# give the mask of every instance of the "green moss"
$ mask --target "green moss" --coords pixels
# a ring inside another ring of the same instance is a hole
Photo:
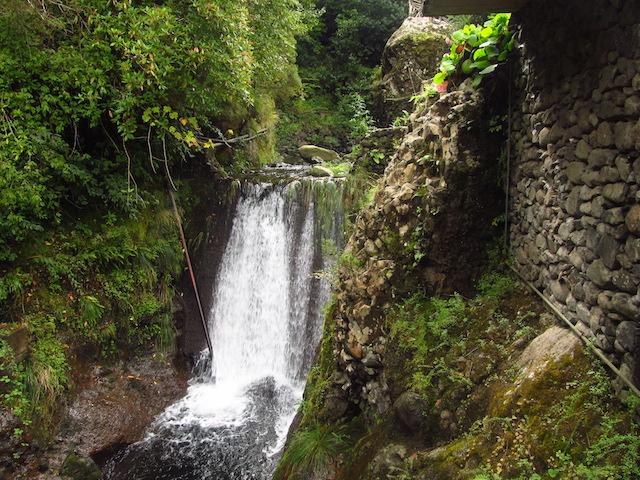
[[[325,307],[323,333],[320,345],[319,355],[308,376],[302,403],[301,408],[303,416],[302,422],[302,426],[312,424],[317,418],[322,410],[324,403],[325,395],[330,384],[330,379],[335,367],[333,353],[333,346],[335,327],[335,300],[333,297]]]

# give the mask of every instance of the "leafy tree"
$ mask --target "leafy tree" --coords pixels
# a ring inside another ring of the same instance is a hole
[[[280,82],[293,72],[296,37],[304,32],[303,8],[298,0],[168,0],[162,3],[148,0],[101,0],[29,1],[2,0],[0,6],[0,206],[4,214],[0,221],[0,261],[15,259],[15,247],[54,220],[62,207],[83,208],[94,202],[127,209],[134,206],[135,171],[143,177],[164,161],[183,157],[187,153],[215,146],[210,139],[220,137],[217,125],[228,124],[241,127],[253,113],[258,95],[273,95]]]

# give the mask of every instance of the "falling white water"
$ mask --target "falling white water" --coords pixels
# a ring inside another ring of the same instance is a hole
[[[329,216],[331,225],[321,225],[314,183],[306,191],[298,182],[291,186],[245,183],[237,204],[231,231],[218,271],[208,323],[213,346],[213,358],[194,380],[185,398],[169,408],[157,419],[145,440],[131,446],[106,467],[106,479],[230,479],[266,479],[270,477],[303,393],[305,377],[321,334],[321,307],[328,298],[328,283],[314,275],[315,269],[329,266],[321,253],[322,231],[339,232],[340,210]],[[328,185],[334,196],[338,191],[334,185]]]

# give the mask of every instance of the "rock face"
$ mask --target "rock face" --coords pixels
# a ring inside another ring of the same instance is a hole
[[[630,334],[625,322],[640,323],[640,206],[640,112],[637,107],[640,101],[640,4],[632,0],[617,1],[597,0],[588,4],[575,0],[560,3],[546,0],[519,11],[517,17],[524,45],[518,70],[524,73],[516,80],[512,145],[514,153],[510,193],[512,199],[510,215],[512,248],[521,272],[553,299],[562,311],[588,335],[595,339],[597,345],[640,384],[640,342]],[[569,58],[561,52],[568,42],[576,46]]]
[[[24,466],[17,470],[14,478],[27,478],[35,480],[51,480],[60,478],[83,479],[101,478],[100,469],[95,465],[105,461],[120,448],[141,439],[146,428],[159,413],[185,393],[187,385],[187,374],[168,362],[152,358],[138,358],[109,367],[94,365],[78,379],[78,391],[61,423],[57,438],[46,451],[32,451],[32,458]]]
[[[443,55],[449,48],[446,42],[451,28],[447,22],[435,18],[425,17],[411,17],[406,19],[402,25],[392,36],[387,43],[382,58],[382,79],[375,86],[375,103],[374,114],[380,125],[388,125],[405,110],[410,112],[414,109],[410,101],[411,97],[421,91],[423,81],[431,78],[436,73]]]
[[[491,138],[484,120],[491,117],[481,93],[465,88],[443,96],[434,105],[423,107],[412,116],[410,130],[386,170],[372,204],[361,211],[355,223],[355,228],[346,248],[346,260],[340,269],[333,319],[335,326],[333,355],[337,365],[327,397],[333,399],[330,405],[325,404],[325,415],[356,409],[384,412],[391,406],[383,368],[385,351],[384,310],[394,295],[401,295],[418,285],[429,293],[442,294],[468,290],[483,267],[491,222],[499,213],[501,199],[495,181],[496,140]],[[409,403],[398,406],[399,415],[411,429],[416,422]],[[347,408],[335,409],[331,405],[346,404]]]
[[[392,127],[376,129],[365,136],[359,144],[359,149],[347,156],[349,160],[371,172],[378,174],[382,174],[389,162],[393,157],[398,146],[407,132],[407,128],[401,126],[397,127]]]

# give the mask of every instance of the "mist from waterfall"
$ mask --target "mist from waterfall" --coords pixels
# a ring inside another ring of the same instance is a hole
[[[279,185],[248,183],[242,185],[230,235],[218,269],[208,323],[213,345],[213,359],[205,351],[186,396],[168,409],[154,422],[144,440],[128,447],[105,467],[105,478],[115,480],[177,479],[262,480],[270,477],[302,396],[306,376],[321,335],[323,306],[329,295],[328,280],[317,272],[330,268],[333,258],[322,253],[328,241],[340,247],[342,222],[341,187],[332,181],[300,180]]]

